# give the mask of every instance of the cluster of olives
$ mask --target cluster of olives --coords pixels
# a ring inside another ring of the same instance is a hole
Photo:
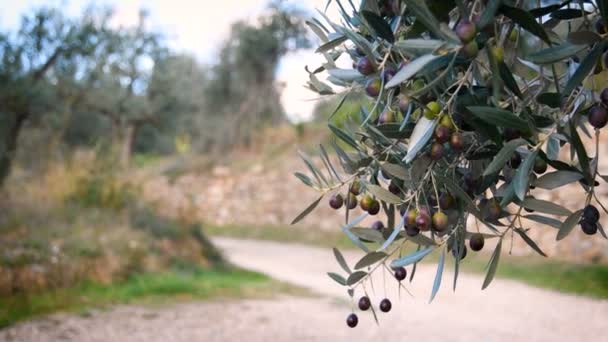
[[[362,311],[366,311],[371,308],[371,299],[367,296],[362,296],[358,302],[358,308]],[[407,270],[403,267],[398,267],[393,269],[394,273],[394,277],[400,282],[404,280],[407,276]],[[385,298],[380,301],[379,306],[380,311],[387,313],[392,309],[392,302],[387,298]],[[348,326],[352,328],[356,327],[358,323],[358,316],[354,313],[350,313],[347,317],[346,321]]]
[[[454,130],[454,126],[451,118],[447,115],[443,115],[434,132],[434,143],[431,145],[430,156],[432,160],[438,160],[442,158],[446,151],[446,143],[455,152],[461,151],[463,147],[463,139],[461,134]],[[438,107],[434,101],[426,105],[429,108]],[[425,112],[426,117],[426,113],[430,111],[430,109]]]
[[[579,223],[583,232],[588,235],[593,235],[597,232],[598,228],[598,223],[600,215],[599,211],[595,206],[591,205],[587,205],[583,210],[581,221]]]
[[[342,195],[338,193],[330,197],[329,204],[331,208],[338,210],[345,204],[349,210],[356,208],[357,204],[357,196],[361,194],[361,186],[358,181],[354,181],[351,186],[345,201]],[[371,215],[377,215],[380,211],[380,202],[369,194],[364,194],[359,202],[361,209],[367,212]]]

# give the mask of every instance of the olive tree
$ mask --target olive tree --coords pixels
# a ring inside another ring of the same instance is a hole
[[[373,309],[365,288],[373,273],[384,268],[392,271],[400,287],[409,270],[411,282],[418,262],[433,254],[438,255],[437,270],[429,297],[432,301],[440,287],[448,253],[453,255],[455,290],[461,262],[468,250],[481,251],[487,239],[493,242],[482,290],[491,284],[506,240],[521,239],[540,255],[546,255],[529,235],[530,229],[544,229],[542,225],[556,227],[556,240],[564,239],[578,224],[584,233],[606,235],[599,221],[599,209],[607,211],[597,197],[597,187],[608,178],[598,173],[600,131],[608,122],[608,85],[602,69],[608,65],[608,1],[521,1],[499,0],[476,1],[364,0],[358,8],[350,1],[336,1],[341,18],[336,23],[320,12],[322,18],[306,22],[322,42],[316,51],[326,56],[326,63],[310,71],[309,88],[323,95],[339,97],[341,105],[352,92],[364,92],[369,102],[350,115],[350,123],[340,128],[328,121],[335,138],[332,147],[337,157],[330,159],[324,146],[319,153],[324,166],[319,169],[309,157],[302,155],[309,172],[295,174],[304,183],[322,194],[293,221],[300,221],[325,199],[333,209],[344,211],[343,233],[365,254],[355,265],[348,265],[338,250],[333,249],[342,271],[328,274],[355,299],[355,293],[364,293],[358,300],[359,310]],[[577,207],[569,208],[535,197],[571,183],[577,183],[586,200]],[[387,222],[376,222],[370,227],[360,227],[364,218],[385,212]],[[353,68],[339,68],[336,60],[343,55],[352,60]],[[378,306],[383,313],[392,309],[390,299],[383,299]],[[351,312],[346,321],[351,328],[357,325],[358,316]],[[580,135],[595,139],[595,146],[584,146]]]
[[[24,16],[17,32],[0,34],[0,186],[9,172],[17,147],[18,139],[24,125],[28,120],[48,112],[54,105],[56,96],[62,96],[51,89],[59,79],[53,76],[53,68],[60,64],[69,62],[90,54],[96,47],[96,36],[104,21],[86,13],[81,18],[68,19],[55,9],[43,8],[28,16]]]

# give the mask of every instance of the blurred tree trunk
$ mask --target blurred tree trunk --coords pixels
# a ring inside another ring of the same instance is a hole
[[[2,187],[11,169],[12,162],[16,153],[18,138],[27,116],[25,113],[18,114],[8,113],[2,113],[0,120],[0,187]]]
[[[137,126],[133,124],[127,124],[123,131],[123,135],[120,141],[121,146],[120,149],[120,163],[123,168],[128,168],[130,165],[131,157],[135,135],[137,130]]]

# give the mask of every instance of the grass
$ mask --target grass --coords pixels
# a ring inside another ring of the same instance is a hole
[[[274,280],[262,274],[231,267],[215,270],[175,270],[162,273],[152,273],[136,275],[120,283],[105,285],[97,283],[85,283],[77,287],[47,291],[43,293],[30,295],[16,295],[8,297],[0,298],[0,329],[19,321],[59,311],[78,312],[83,312],[91,308],[103,308],[114,304],[135,303],[140,304],[173,303],[177,300],[185,300],[219,298],[248,298],[271,297],[277,293],[306,294],[304,290]]]
[[[496,275],[496,277],[521,281],[530,285],[562,292],[588,296],[596,298],[608,298],[608,265],[596,264],[585,265],[566,262],[534,255],[528,256],[512,256],[503,251]],[[325,247],[337,247],[341,249],[355,248],[351,242],[341,232],[325,232],[315,228],[305,229],[301,227],[261,226],[213,226],[205,225],[205,232],[210,235],[252,239],[268,240],[292,243],[301,243]],[[469,250],[468,255],[460,265],[464,270],[475,273],[484,274],[487,263],[490,257],[489,253],[474,253]],[[436,252],[425,258],[425,262],[433,263],[437,261]]]

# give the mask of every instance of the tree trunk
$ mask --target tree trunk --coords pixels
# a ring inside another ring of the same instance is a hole
[[[27,117],[25,114],[11,114],[3,113],[0,119],[0,187],[2,187],[11,170],[12,163],[16,153],[18,138],[24,123]]]
[[[124,131],[121,143],[122,145],[120,151],[120,160],[121,166],[125,168],[129,167],[132,151],[136,130],[136,125],[127,125]]]

